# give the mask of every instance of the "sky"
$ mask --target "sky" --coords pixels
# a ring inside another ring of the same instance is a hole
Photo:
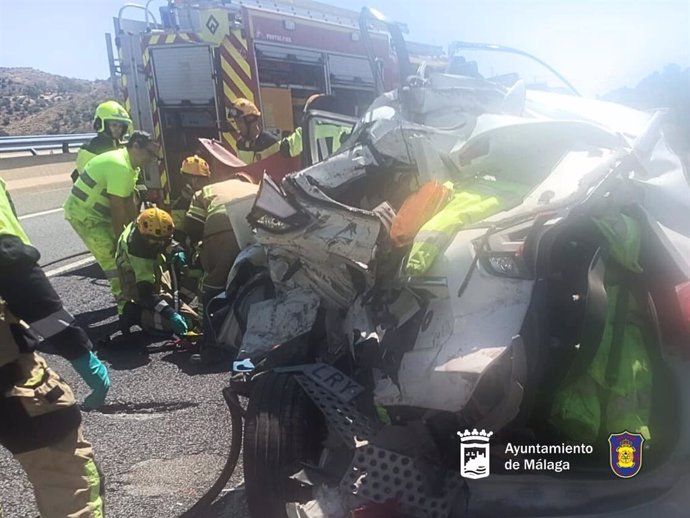
[[[409,29],[408,37],[416,41],[445,46],[455,40],[495,43],[518,48],[534,54],[554,67],[586,95],[597,96],[622,86],[635,86],[642,78],[670,63],[690,67],[690,0],[328,0],[332,5],[358,10],[364,5],[376,8],[390,18],[406,23]],[[113,31],[112,19],[127,0],[0,0],[0,67],[26,66],[61,75],[86,79],[107,78],[109,74],[104,33]],[[127,12],[140,19],[141,11],[131,9]],[[151,2],[154,8],[165,5],[165,0]]]

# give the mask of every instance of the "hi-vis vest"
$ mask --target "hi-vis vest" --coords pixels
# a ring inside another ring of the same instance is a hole
[[[30,241],[27,235],[21,226],[15,214],[13,205],[9,196],[6,190],[6,184],[0,177],[0,236],[5,235],[17,236],[26,245],[31,245]]]
[[[127,298],[133,300],[137,300],[136,284],[140,282],[148,282],[159,288],[161,282],[162,268],[165,262],[165,258],[162,253],[158,253],[153,257],[142,257],[131,251],[130,246],[132,242],[132,236],[137,229],[136,222],[130,222],[125,228],[123,232],[118,239],[116,251],[116,262],[119,272],[122,285],[122,290]]]
[[[415,238],[406,268],[408,275],[422,275],[429,269],[435,260],[451,242],[455,235],[463,226],[477,222],[503,210],[511,203],[519,200],[527,194],[529,190],[527,186],[513,182],[484,179],[472,179],[452,185],[454,192],[453,196],[446,206],[421,227]]]
[[[88,162],[93,158],[105,152],[117,149],[122,146],[118,142],[102,132],[95,136],[89,143],[78,150],[75,166],[79,174],[83,173]]]
[[[597,344],[581,343],[581,349],[591,345],[596,347],[595,355],[583,373],[575,376],[572,370],[556,391],[549,421],[568,439],[577,442],[605,444],[609,434],[627,431],[641,434],[649,441],[652,435],[649,426],[651,415],[652,389],[654,377],[648,349],[660,345],[647,343],[654,339],[648,314],[646,289],[638,277],[643,271],[638,262],[641,243],[640,229],[636,221],[622,214],[616,214],[593,220],[608,243],[608,254],[604,284],[607,300],[607,310],[603,335]]]
[[[98,155],[90,151],[85,148],[80,148],[77,153],[77,157],[75,165],[78,172],[80,174],[84,172],[86,164],[93,158]]]
[[[125,198],[133,194],[138,174],[138,169],[132,169],[127,148],[122,148],[99,155],[90,160],[85,170],[76,181],[64,206],[65,214],[68,218],[106,220],[110,218],[110,201],[109,194]]]
[[[21,351],[12,334],[9,325],[18,323],[18,321],[11,313],[2,299],[0,299],[0,367],[15,361],[19,356]],[[30,245],[29,239],[15,215],[14,207],[6,190],[6,185],[3,179],[0,178],[0,236],[13,236],[17,237],[26,245]]]

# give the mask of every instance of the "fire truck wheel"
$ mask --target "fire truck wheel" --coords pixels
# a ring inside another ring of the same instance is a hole
[[[250,514],[253,518],[287,518],[285,507],[286,502],[305,502],[311,500],[311,489],[289,479],[290,475],[300,470],[300,462],[317,463],[325,433],[324,419],[321,413],[305,393],[293,376],[282,373],[269,373],[260,378],[253,389],[249,401],[245,423],[243,460],[246,495]]]

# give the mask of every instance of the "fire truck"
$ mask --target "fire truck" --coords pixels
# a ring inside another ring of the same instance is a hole
[[[181,187],[179,168],[183,158],[199,149],[199,138],[217,140],[232,153],[237,143],[228,129],[227,112],[232,100],[242,97],[252,100],[261,109],[264,127],[279,138],[293,131],[299,123],[305,101],[311,94],[324,93],[336,95],[351,116],[357,117],[372,101],[380,87],[390,89],[397,83],[399,73],[389,34],[384,25],[372,20],[362,35],[360,13],[308,0],[238,1],[171,0],[155,14],[146,6],[125,4],[114,19],[114,50],[110,34],[106,36],[111,75],[116,96],[123,100],[136,128],[149,131],[162,146],[162,159],[157,166],[143,172],[145,184],[168,201]],[[442,48],[409,43],[415,58],[442,53]],[[143,20],[123,17],[135,8],[138,14]],[[405,32],[404,24],[396,24]]]

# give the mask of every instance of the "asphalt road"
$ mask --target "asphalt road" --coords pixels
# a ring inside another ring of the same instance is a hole
[[[230,435],[229,417],[221,393],[229,375],[220,369],[211,372],[189,367],[187,352],[172,349],[162,342],[151,342],[142,338],[128,341],[116,340],[107,347],[99,345],[98,353],[109,369],[112,386],[106,406],[98,411],[84,412],[85,434],[94,446],[97,458],[106,476],[106,509],[108,517],[136,518],[141,517],[177,517],[197,500],[213,482],[221,469],[227,453]],[[59,208],[66,196],[70,185],[67,168],[58,172],[40,176],[39,187],[13,177],[12,171],[2,171],[25,229],[42,254],[41,262],[68,309],[86,330],[94,343],[116,331],[115,309],[106,283],[97,265],[88,262],[90,256],[64,219]],[[4,518],[36,518],[38,514],[30,486],[19,464],[4,450],[0,448],[0,515]],[[203,517],[248,517],[242,488],[241,463],[224,493]],[[65,360],[49,355],[48,361],[70,384],[80,401],[90,391]]]

